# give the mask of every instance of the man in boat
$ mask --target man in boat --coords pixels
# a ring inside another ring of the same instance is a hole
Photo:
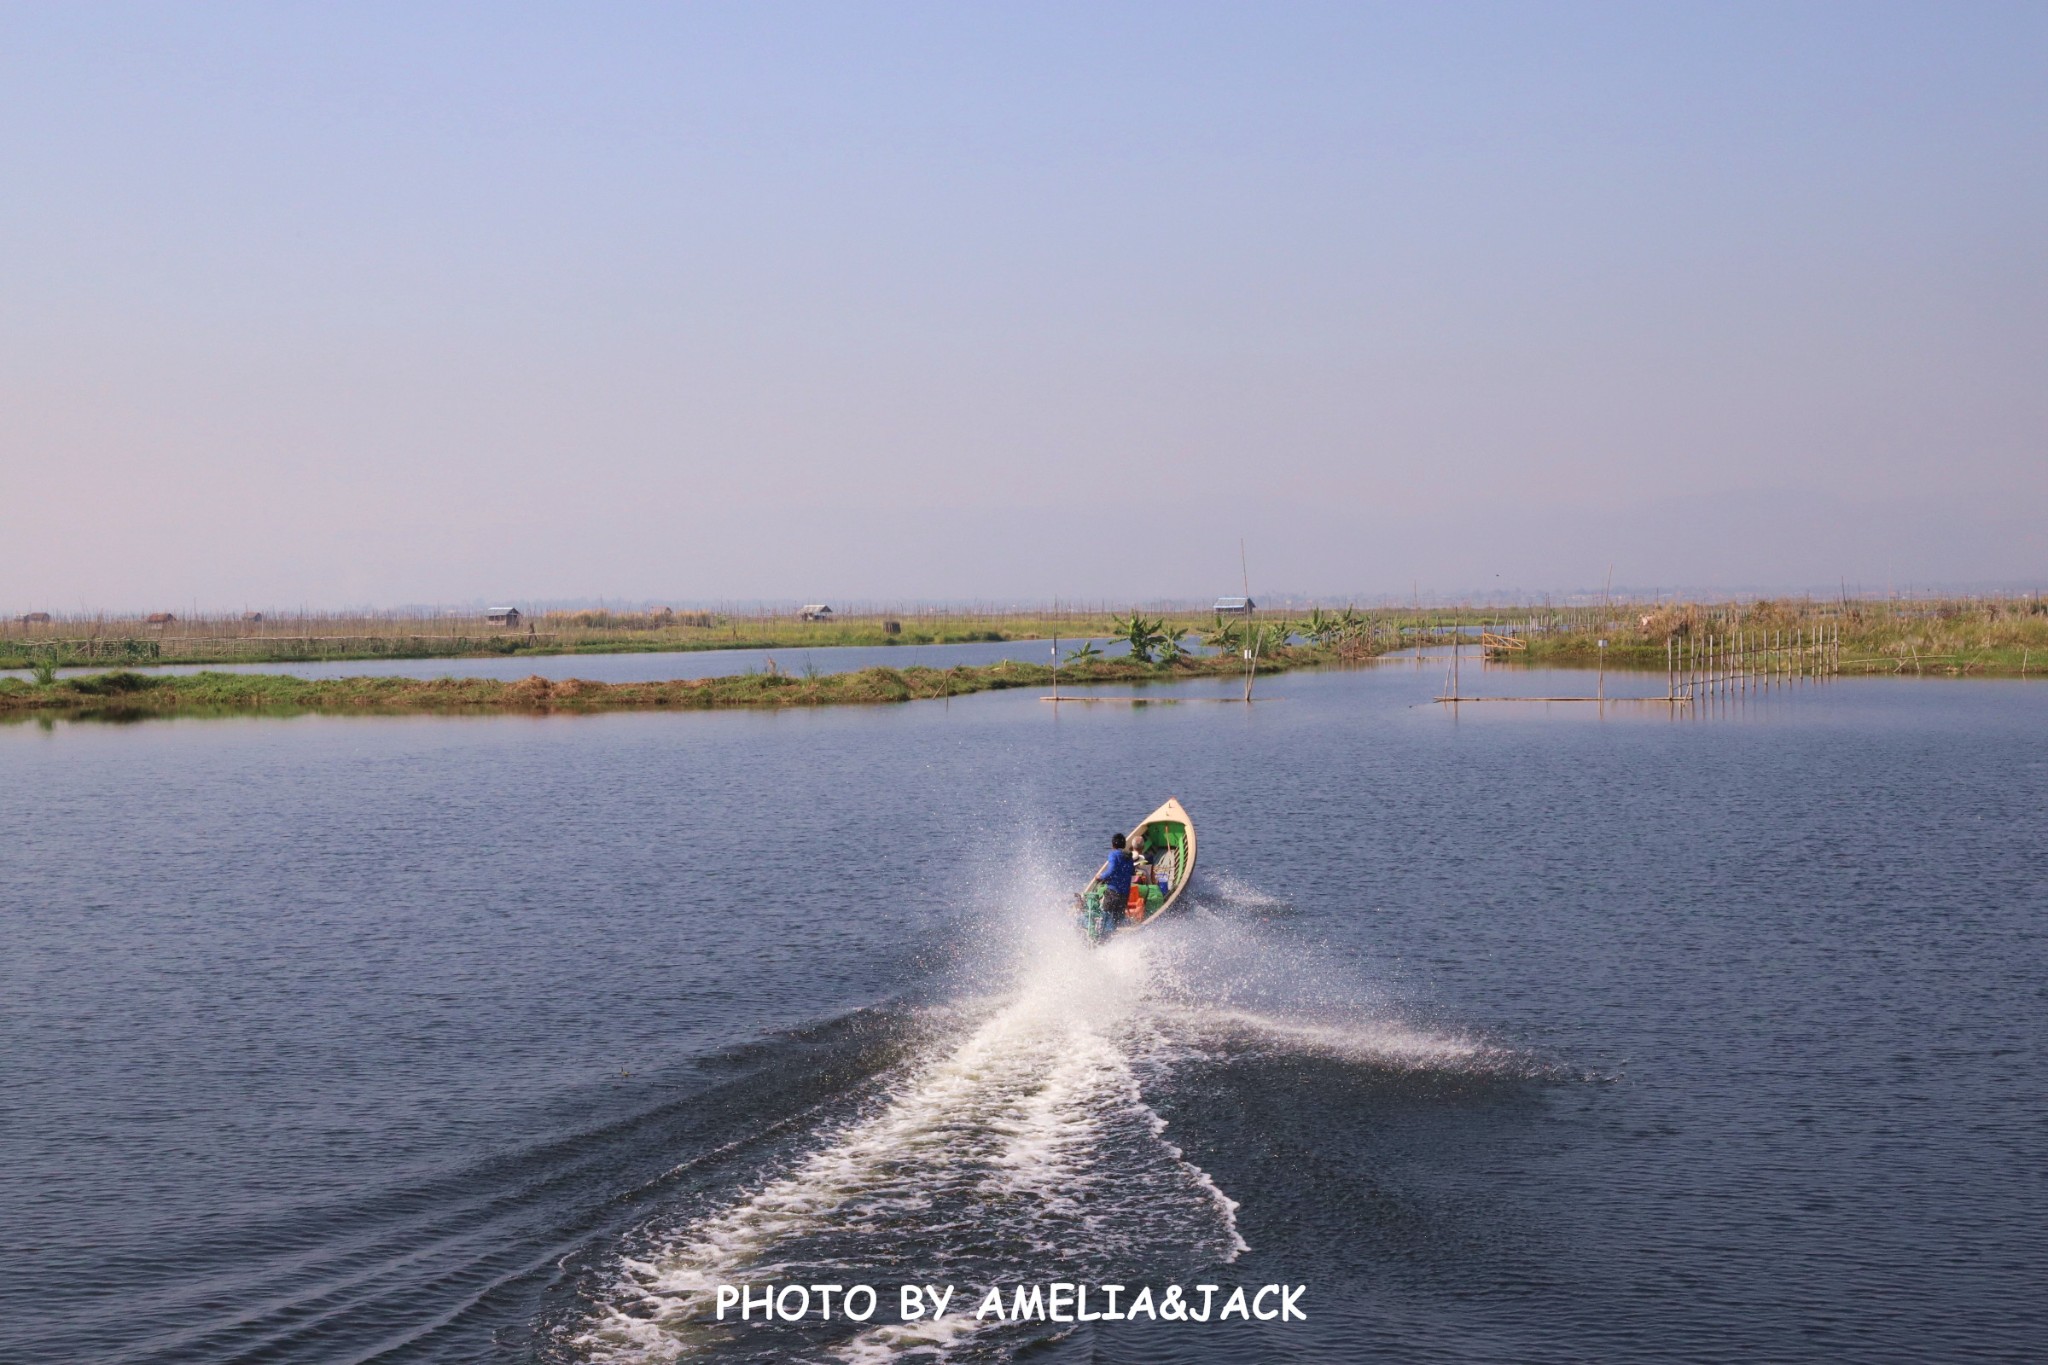
[[[1110,856],[1090,884],[1102,886],[1101,901],[1104,914],[1105,934],[1112,933],[1123,925],[1127,900],[1136,869],[1131,855],[1126,847],[1126,836],[1120,832],[1112,835]]]

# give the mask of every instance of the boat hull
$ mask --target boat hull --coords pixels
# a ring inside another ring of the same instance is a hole
[[[1141,892],[1141,905],[1127,907],[1120,923],[1106,926],[1098,911],[1084,909],[1084,924],[1098,941],[1117,932],[1130,932],[1156,922],[1180,903],[1191,883],[1197,860],[1197,839],[1192,819],[1176,798],[1170,798],[1133,827],[1126,839],[1129,847],[1145,858],[1158,892],[1157,901]]]

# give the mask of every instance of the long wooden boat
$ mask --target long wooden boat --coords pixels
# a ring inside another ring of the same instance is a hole
[[[1127,903],[1121,928],[1126,931],[1157,921],[1181,900],[1192,880],[1197,858],[1196,830],[1185,808],[1174,798],[1169,798],[1130,831],[1126,844],[1139,864],[1140,875],[1133,885],[1135,904]],[[1079,897],[1083,927],[1098,941],[1110,935],[1101,911],[1087,905],[1086,890]]]

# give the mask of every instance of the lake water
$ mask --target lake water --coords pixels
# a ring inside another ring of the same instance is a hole
[[[770,671],[801,675],[808,667],[824,674],[872,668],[982,666],[1006,659],[1043,663],[1051,662],[1052,641],[1026,640],[945,645],[709,650],[608,654],[541,655],[430,659],[365,659],[303,662],[221,663],[151,666],[134,670],[150,674],[188,674],[202,671],[278,674],[307,678],[390,676],[417,678],[492,678],[515,680],[536,675],[555,680],[573,678],[610,683],[662,681]],[[1128,645],[1096,640],[1104,655],[1128,654]],[[105,672],[109,666],[60,669],[60,677]],[[1058,646],[1062,657],[1080,644],[1079,640],[1062,640]],[[29,670],[0,671],[0,677],[32,678]]]
[[[934,1359],[929,1337],[894,1329],[897,1283],[955,1283],[971,1309],[989,1283],[1304,1284],[1307,1322],[944,1326],[950,1359],[1054,1361],[2027,1361],[2048,1337],[2048,953],[2042,812],[2048,805],[2048,687],[2009,682],[1854,679],[1676,717],[1661,705],[1437,707],[1434,663],[1262,679],[1263,706],[1214,705],[1224,682],[1157,690],[1187,705],[1053,707],[1016,691],[905,706],[776,713],[208,720],[0,725],[0,1360],[101,1362]],[[1105,837],[1173,793],[1189,806],[1202,837],[1193,911],[1093,952],[1065,931],[1061,900],[1095,868]],[[885,1305],[866,1326],[720,1327],[690,1316],[697,1292],[731,1280],[882,1285]],[[1554,695],[1591,689],[1587,675],[1515,673],[1515,685]]]

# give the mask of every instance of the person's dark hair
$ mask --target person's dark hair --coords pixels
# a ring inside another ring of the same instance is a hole
[[[1119,832],[1113,834],[1111,838],[1111,845],[1112,849],[1123,849],[1126,845],[1126,837],[1123,833]]]

